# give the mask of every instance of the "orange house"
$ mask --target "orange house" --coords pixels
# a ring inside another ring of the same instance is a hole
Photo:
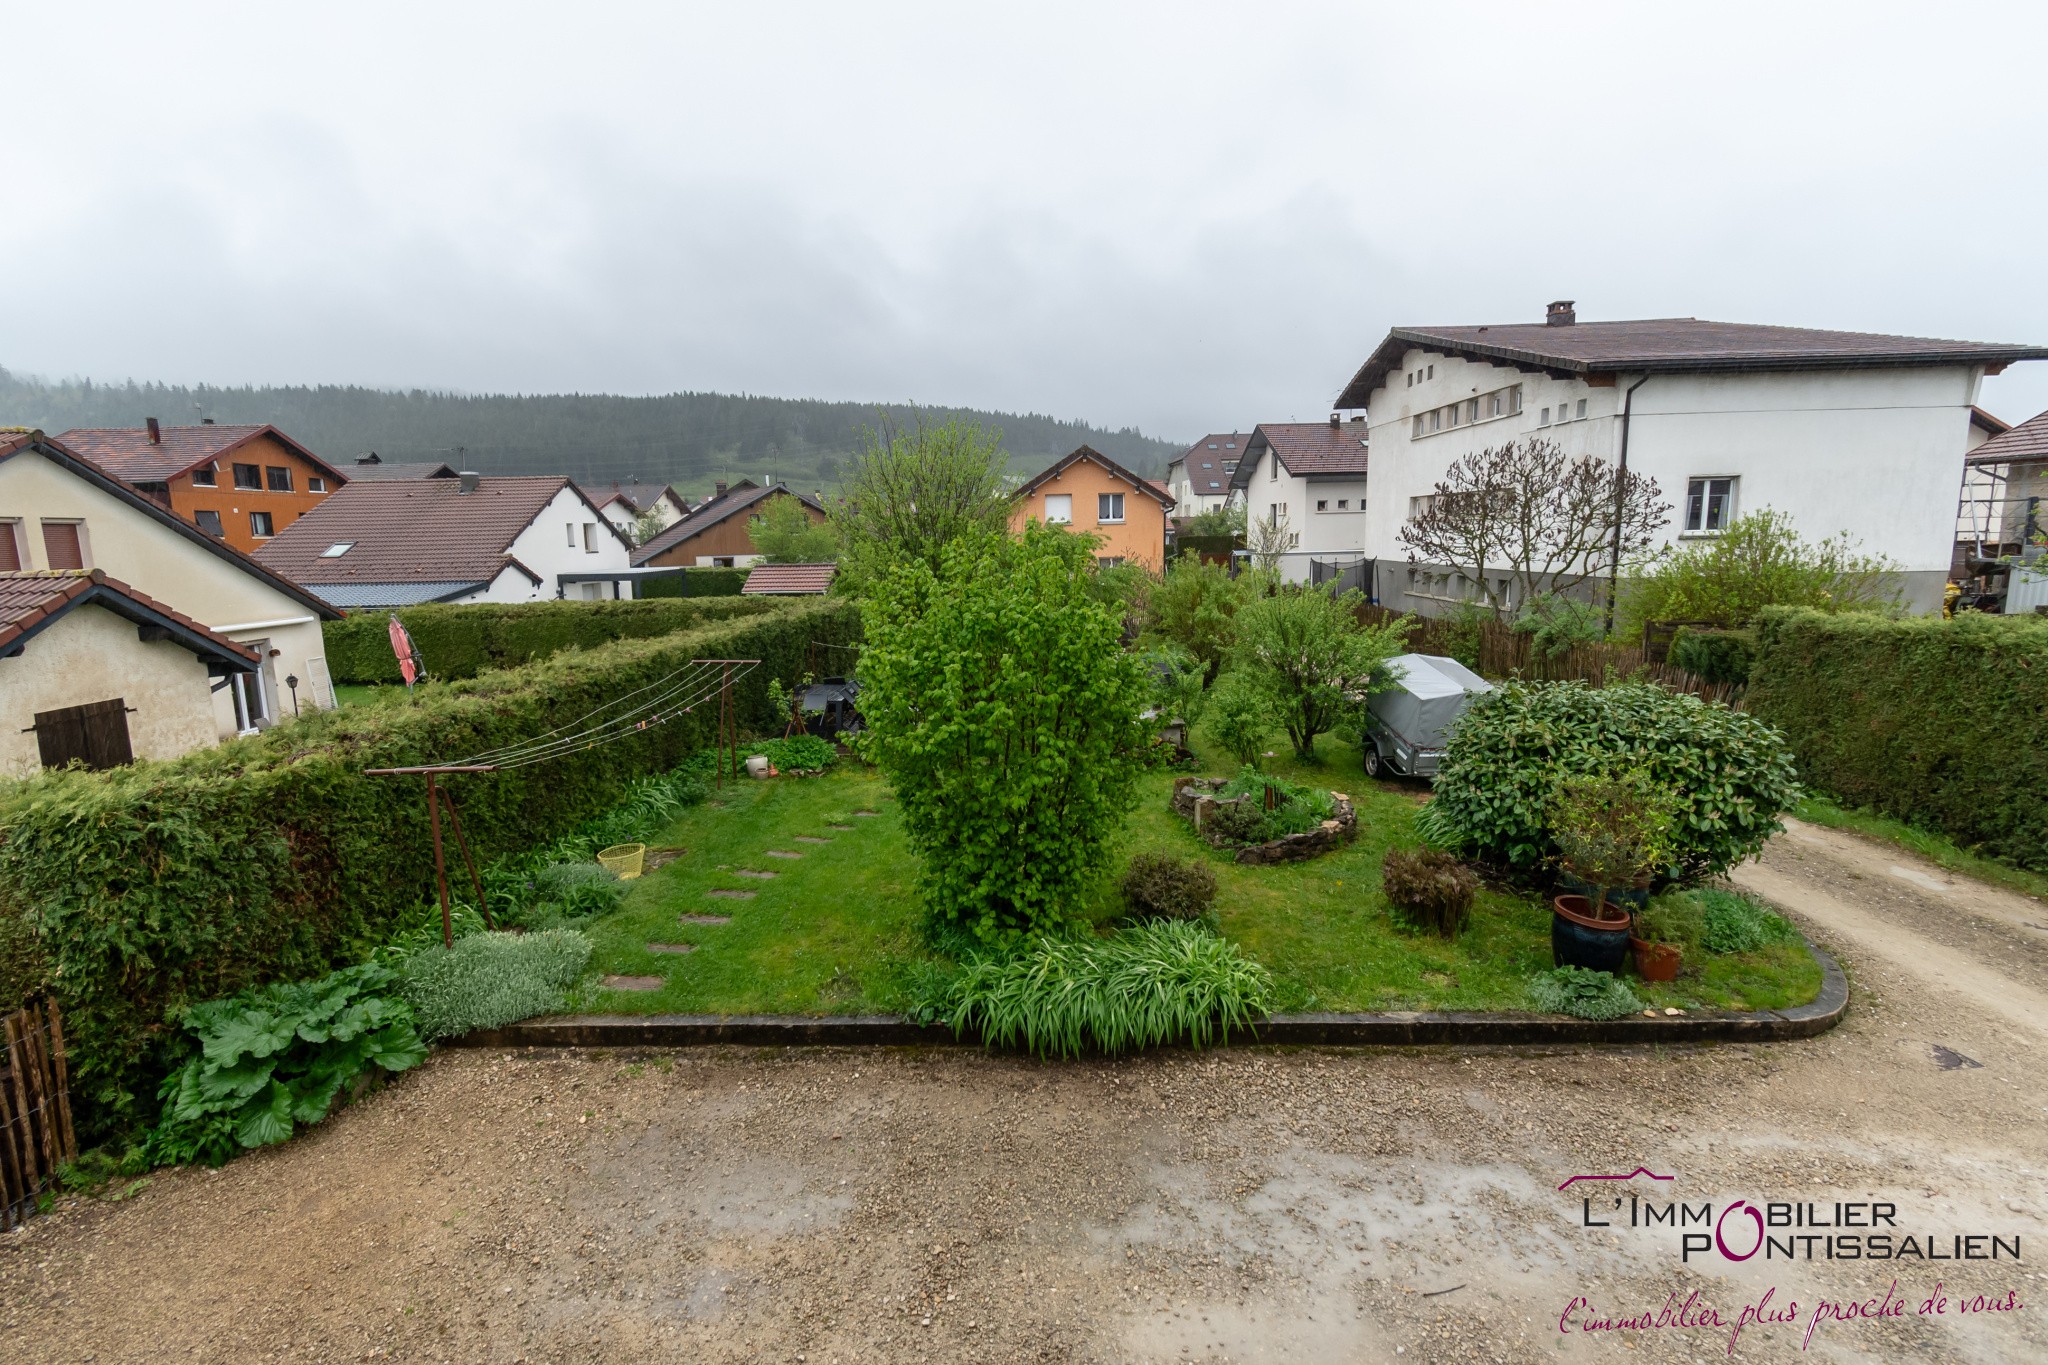
[[[1159,484],[1139,477],[1085,444],[1025,483],[1013,496],[1012,530],[1020,533],[1031,520],[1098,536],[1097,559],[1106,564],[1130,562],[1157,571],[1163,568],[1168,515],[1175,501]]]
[[[153,417],[141,428],[73,429],[57,439],[182,519],[245,553],[252,553],[343,484],[348,477],[273,426],[215,425],[164,427]]]

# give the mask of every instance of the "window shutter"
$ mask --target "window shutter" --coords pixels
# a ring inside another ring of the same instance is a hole
[[[76,759],[90,768],[101,769],[122,766],[133,761],[124,699],[118,698],[33,715],[40,760],[44,768],[61,768]]]
[[[43,534],[47,567],[54,570],[75,570],[85,568],[78,524],[67,522],[43,522]]]
[[[15,525],[10,522],[0,522],[0,572],[18,572],[22,569]]]

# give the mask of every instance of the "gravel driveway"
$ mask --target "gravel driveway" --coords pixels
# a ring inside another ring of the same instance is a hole
[[[1778,841],[1759,868],[1787,904],[1822,895],[1949,950],[1920,973],[1910,953],[1876,951],[1865,923],[1833,939],[1857,985],[1849,1020],[1813,1042],[1684,1050],[1257,1051],[1049,1067],[965,1051],[448,1052],[303,1139],[212,1172],[165,1172],[125,1203],[74,1201],[0,1242],[0,1301],[8,1361],[1020,1361],[1340,1361],[1725,1360],[1827,1361],[2034,1361],[2048,1358],[2037,1271],[2048,1171],[2042,1034],[2011,1010],[1986,1009],[1951,969],[1965,961],[2023,999],[2045,991],[2043,907],[1997,901],[1890,851],[1833,852],[1822,842]],[[1948,1252],[1954,1236],[2021,1238],[2023,1260],[1681,1260],[1680,1229],[1627,1227],[1626,1195],[1653,1201],[1893,1205],[1894,1228]],[[1694,1292],[1725,1324],[1581,1331],[1588,1320],[1653,1312]],[[1905,1316],[1821,1324],[1800,1354],[1815,1302],[1880,1304],[1894,1279]],[[1849,877],[1857,852],[1942,882]],[[1673,1179],[1557,1186],[1575,1174],[1624,1174],[1640,1166]],[[1768,1290],[1764,1323],[1733,1330]],[[1944,1312],[1920,1313],[1940,1281]]]

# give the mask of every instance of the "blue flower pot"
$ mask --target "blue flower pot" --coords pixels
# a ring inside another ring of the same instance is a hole
[[[1584,896],[1557,896],[1553,902],[1552,943],[1554,965],[1577,967],[1619,975],[1628,951],[1631,920],[1624,909],[1610,897],[1608,908],[1617,914],[1615,918],[1595,918],[1590,899]]]

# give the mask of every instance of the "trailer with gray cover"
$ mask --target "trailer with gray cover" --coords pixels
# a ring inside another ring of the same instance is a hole
[[[1407,653],[1389,662],[1398,679],[1393,688],[1372,695],[1367,699],[1368,720],[1363,737],[1363,763],[1365,774],[1375,778],[1390,775],[1433,777],[1443,757],[1451,728],[1477,694],[1492,690],[1491,684],[1455,660],[1447,657]]]

